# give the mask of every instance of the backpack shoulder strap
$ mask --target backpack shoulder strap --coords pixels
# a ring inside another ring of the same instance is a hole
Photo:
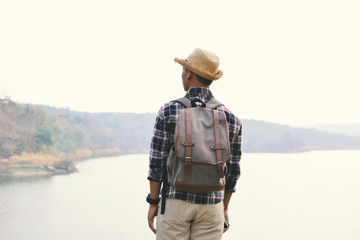
[[[219,107],[225,105],[223,104],[216,99],[214,98],[211,99],[211,100],[206,103],[206,107],[211,109],[215,109]]]
[[[183,97],[172,101],[170,102],[175,102],[180,104],[186,108],[193,108],[191,100],[185,97]],[[219,107],[225,105],[223,104],[214,98],[211,99],[211,100],[206,103],[205,102],[206,108],[215,109]]]
[[[180,104],[184,107],[187,108],[191,108],[192,106],[191,102],[188,98],[184,97],[177,99],[170,102],[172,102],[179,103]]]

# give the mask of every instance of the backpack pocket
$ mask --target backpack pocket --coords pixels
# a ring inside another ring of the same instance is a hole
[[[170,186],[180,191],[195,193],[207,193],[222,190],[225,185],[225,178],[219,178],[218,167],[219,166],[210,164],[191,162],[191,169],[189,173],[186,172],[185,161],[177,158],[175,152],[172,150],[169,155],[167,161],[168,182]]]
[[[167,179],[170,186],[174,186],[174,181],[176,172],[178,168],[178,164],[179,164],[177,160],[175,151],[174,150],[174,146],[173,146],[170,151],[167,158],[167,164],[166,162],[167,172]]]
[[[185,161],[178,159],[178,171],[181,173],[175,176],[174,183],[174,187],[179,190],[188,192],[199,193],[207,193],[215,191],[218,191],[223,189],[225,185],[225,178],[220,178],[219,176],[218,169],[217,165],[213,165],[204,163],[197,163],[195,162],[191,163],[191,168],[190,173],[186,173]]]

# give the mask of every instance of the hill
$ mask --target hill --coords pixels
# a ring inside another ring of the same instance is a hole
[[[41,153],[50,154],[62,159],[78,159],[98,156],[113,155],[124,153],[148,153],[156,114],[152,113],[143,114],[125,113],[85,113],[45,106],[20,105],[7,99],[1,99],[0,104],[0,160],[24,153]],[[360,149],[360,137],[329,133],[313,129],[298,128],[255,120],[242,119],[243,127],[243,152],[296,152],[314,150],[343,149]]]
[[[154,122],[156,115],[149,113],[145,114],[125,113],[88,113],[71,111],[66,109],[61,109],[45,106],[41,106],[42,109],[55,118],[66,116],[71,116],[82,121],[85,121],[92,126],[92,132],[95,128],[97,130],[95,139],[99,138],[106,138],[99,141],[109,146],[100,146],[103,147],[115,146],[118,148],[124,153],[128,154],[135,153],[141,153],[148,152]]]
[[[243,127],[243,139],[242,148],[243,152],[298,152],[314,150],[356,149],[360,149],[360,137],[353,137],[342,134],[333,134],[314,129],[298,128],[261,121],[246,119],[242,119]],[[83,113],[75,112],[42,106],[42,108],[50,114],[62,115],[64,111],[71,115],[86,119],[95,125],[97,129],[114,139],[118,148],[125,153],[148,153],[149,149],[152,132],[156,114],[149,113],[145,114],[123,113]]]
[[[120,153],[113,135],[99,130],[93,122],[86,118],[78,114],[59,110],[59,114],[53,114],[46,111],[39,106],[23,105],[18,104],[8,99],[0,99],[0,158],[5,159],[25,153],[43,153],[55,156],[61,159],[78,159],[100,155],[113,154],[118,154]]]
[[[360,149],[360,137],[350,136],[342,134],[338,134],[321,131],[314,129],[299,128],[253,120],[242,120],[243,126],[243,152],[297,152],[315,150],[330,150],[353,149]]]
[[[333,133],[343,134],[351,136],[360,136],[360,123],[350,123],[346,124],[325,124],[308,126],[304,127],[306,128],[313,128],[322,131]]]

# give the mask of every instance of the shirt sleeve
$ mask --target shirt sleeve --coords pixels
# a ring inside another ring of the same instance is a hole
[[[234,126],[235,131],[234,132],[233,138],[230,144],[230,155],[229,159],[227,163],[227,169],[225,191],[227,193],[231,193],[235,192],[236,188],[236,184],[240,176],[240,168],[241,150],[242,128],[241,122],[237,119],[235,119]]]
[[[149,170],[147,179],[151,181],[162,182],[164,167],[166,163],[167,153],[167,149],[169,134],[165,129],[164,112],[164,107],[161,107],[157,116],[155,122],[152,139],[151,141],[149,161]]]

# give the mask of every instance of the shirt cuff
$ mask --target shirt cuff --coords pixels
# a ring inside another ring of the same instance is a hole
[[[162,181],[162,176],[159,176],[159,174],[154,174],[154,172],[150,170],[148,173],[148,177],[147,178],[149,181],[160,182]]]
[[[147,179],[150,181],[157,182],[161,182],[161,180],[159,180],[159,179],[148,176]]]

